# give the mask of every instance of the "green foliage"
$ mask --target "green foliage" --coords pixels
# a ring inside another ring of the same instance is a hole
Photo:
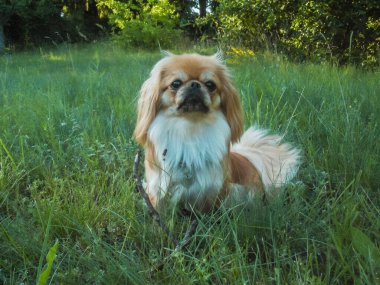
[[[380,265],[380,249],[372,242],[368,236],[359,229],[354,227],[351,230],[352,240],[354,249],[360,254],[374,267],[379,267]]]
[[[274,201],[255,201],[251,208],[230,210],[221,209],[212,214],[199,217],[199,226],[187,249],[166,260],[160,272],[150,270],[173,252],[173,247],[163,232],[154,224],[134,186],[132,175],[133,162],[137,147],[132,138],[135,120],[138,90],[160,55],[143,52],[129,52],[109,44],[98,44],[84,47],[66,45],[54,50],[41,49],[37,52],[27,52],[0,59],[0,284],[33,284],[40,276],[48,249],[57,239],[59,243],[49,281],[53,284],[335,284],[378,284],[380,270],[378,265],[380,233],[379,205],[380,105],[378,73],[359,70],[350,66],[340,68],[326,64],[295,64],[275,54],[252,53],[249,49],[236,50],[227,60],[243,103],[247,127],[256,124],[280,133],[303,150],[303,163],[295,180]],[[187,218],[167,216],[166,221],[176,236],[182,236],[190,222]]]
[[[4,50],[8,46],[15,44],[24,47],[30,47],[36,44],[89,41],[112,35],[114,40],[122,46],[127,47],[152,49],[160,46],[164,48],[174,48],[184,45],[184,37],[207,44],[218,41],[224,47],[248,48],[255,51],[266,50],[283,54],[299,61],[310,60],[317,62],[328,61],[339,64],[354,64],[370,68],[379,66],[380,46],[380,2],[376,0],[323,0],[319,1],[309,0],[296,1],[284,0],[210,0],[194,1],[172,0],[79,0],[52,1],[40,0],[0,0],[0,30],[4,32],[6,45],[0,32],[0,48]]]
[[[58,241],[56,241],[54,245],[50,248],[48,253],[46,257],[46,262],[47,262],[46,266],[39,276],[37,283],[37,285],[45,285],[47,282],[50,275],[53,264],[54,261],[56,257],[56,253],[58,248]]]
[[[109,21],[115,32],[115,39],[121,46],[128,47],[134,47],[153,48],[158,46],[167,47],[171,47],[177,42],[181,35],[181,31],[177,27],[179,23],[179,18],[174,5],[167,0],[152,0],[148,1],[137,1],[137,3],[116,1],[99,1],[98,5],[104,9],[105,8],[113,12],[109,14]]]
[[[255,49],[262,49],[270,46],[270,48],[276,45],[278,38],[288,33],[288,29],[284,29],[293,16],[291,12],[296,5],[294,1],[256,1],[248,0],[240,1],[236,0],[230,1],[220,1],[220,5],[217,10],[215,19],[217,27],[217,31],[219,38],[227,44],[236,44],[246,46]]]
[[[65,41],[72,42],[88,41],[95,38],[102,31],[104,36],[106,28],[101,25],[105,23],[99,18],[97,9],[94,1],[81,0],[81,1],[68,0],[64,1],[58,0],[49,1],[45,0],[0,0],[0,25],[4,25],[4,32],[7,45],[25,48],[29,48],[36,45],[49,44],[57,44]]]
[[[52,1],[40,0],[22,0],[18,1],[10,0],[0,0],[0,24],[4,25],[6,35],[10,40],[22,42],[24,46],[28,46],[36,42],[42,42],[46,40],[45,37],[53,35],[56,29],[60,29],[62,21],[60,17],[60,10],[59,5],[60,1],[56,0]]]
[[[297,50],[301,50],[307,58],[323,59],[327,57],[329,52],[329,42],[330,44],[332,35],[327,32],[328,26],[326,23],[329,23],[331,13],[329,5],[321,1],[317,2],[313,1],[308,1],[299,7],[296,15],[291,23],[290,29],[296,32],[296,35],[287,40],[287,43],[292,46]]]
[[[250,0],[238,1],[222,0],[216,14],[213,16],[218,36],[225,45],[241,45],[256,50],[265,48],[269,50],[276,50],[296,59],[309,59],[317,61],[330,60],[340,63],[353,63],[365,66],[374,66],[379,65],[380,44],[380,29],[379,25],[380,5],[378,1],[346,1],[342,0],[332,1],[328,0],[320,1],[291,1],[287,0],[275,1],[266,1]]]

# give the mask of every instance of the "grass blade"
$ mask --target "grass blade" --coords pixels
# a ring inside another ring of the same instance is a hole
[[[37,283],[37,285],[45,285],[48,280],[53,265],[54,259],[55,261],[56,254],[58,247],[58,240],[57,240],[54,245],[50,248],[48,253],[46,257],[46,261],[47,263],[44,268],[39,277]]]

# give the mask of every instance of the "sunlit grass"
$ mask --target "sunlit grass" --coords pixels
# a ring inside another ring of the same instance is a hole
[[[160,55],[156,53],[124,51],[107,44],[82,47],[62,46],[55,50],[41,50],[0,57],[0,281],[5,284],[36,283],[49,250],[58,239],[59,246],[50,275],[52,283],[73,284],[191,284],[349,284],[379,284],[380,196],[380,142],[379,138],[380,104],[379,72],[364,72],[351,67],[336,68],[329,65],[293,64],[276,55],[265,54],[228,62],[241,95],[246,117],[246,126],[256,124],[286,135],[285,139],[299,146],[303,152],[303,162],[299,174],[279,198],[269,203],[257,201],[251,210],[220,210],[209,216],[199,217],[199,227],[187,250],[175,254],[160,271],[151,273],[151,269],[175,248],[148,215],[140,197],[135,191],[131,175],[136,146],[131,136],[134,127],[136,99],[139,88]],[[183,235],[190,221],[184,218],[167,217],[168,223],[177,236]]]

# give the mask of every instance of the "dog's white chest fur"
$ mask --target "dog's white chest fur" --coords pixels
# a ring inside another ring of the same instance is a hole
[[[171,116],[162,112],[155,119],[150,127],[148,132],[149,140],[153,143],[155,151],[156,159],[160,165],[157,165],[159,170],[149,177],[148,186],[148,191],[160,200],[169,195],[171,201],[176,204],[180,202],[186,205],[200,205],[206,200],[210,200],[215,199],[224,184],[223,166],[222,162],[228,152],[230,136],[230,128],[222,113],[218,112],[209,117],[206,122],[203,119],[200,123],[194,120],[183,117]]]

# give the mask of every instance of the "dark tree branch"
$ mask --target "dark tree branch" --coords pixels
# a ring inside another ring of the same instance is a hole
[[[172,258],[176,252],[183,250],[187,246],[190,241],[196,230],[198,225],[198,222],[195,217],[185,233],[184,238],[180,241],[171,233],[169,229],[166,225],[162,220],[159,214],[152,204],[147,193],[145,191],[142,182],[141,178],[138,171],[140,163],[141,157],[141,150],[138,151],[135,157],[134,164],[133,173],[136,184],[136,187],[138,191],[142,196],[148,208],[149,213],[153,219],[161,228],[164,231],[175,246],[175,248],[173,252],[161,262],[157,265],[155,267],[152,271],[157,270],[161,270],[166,262]]]
[[[182,239],[171,254],[165,258],[153,268],[152,267],[151,272],[162,270],[163,266],[174,257],[176,253],[180,251],[187,246],[190,241],[191,238],[195,232],[198,225],[198,220],[194,219],[191,224],[188,228],[183,239]]]
[[[162,220],[159,214],[152,204],[147,193],[146,193],[142,184],[141,178],[138,173],[138,169],[140,164],[141,156],[141,150],[138,150],[138,151],[135,157],[133,173],[136,184],[137,189],[138,191],[142,196],[148,208],[149,213],[153,219],[161,228],[167,235],[172,242],[173,242],[176,247],[178,247],[180,243],[179,242],[175,236],[171,233],[169,229],[166,225]]]
[[[198,225],[198,221],[194,218],[191,224],[188,228],[183,239],[182,239],[176,247],[174,252],[177,252],[181,250],[185,247],[187,246],[190,241],[191,238],[194,234],[196,230]]]

